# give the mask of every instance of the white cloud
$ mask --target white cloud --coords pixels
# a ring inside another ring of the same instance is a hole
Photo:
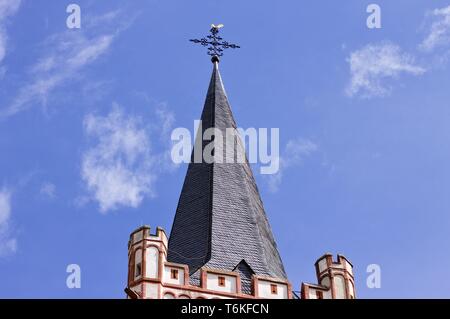
[[[155,158],[151,155],[149,138],[140,118],[133,116],[126,116],[120,107],[115,105],[113,110],[105,117],[90,114],[85,117],[84,128],[87,135],[96,140],[96,144],[85,152],[82,159],[82,178],[93,198],[99,203],[100,211],[104,213],[116,209],[120,206],[138,207],[146,196],[154,196],[154,182],[156,178],[156,170],[153,165]]]
[[[155,161],[159,164],[157,164],[161,171],[171,172],[181,166],[173,162],[171,154],[172,147],[176,142],[171,140],[171,136],[172,130],[174,126],[175,120],[175,114],[169,109],[165,103],[160,103],[155,110],[155,116],[156,120],[153,124],[152,128],[155,133],[163,144],[163,148],[164,150],[155,157]]]
[[[154,112],[155,120],[150,122],[150,127],[152,132],[155,136],[159,136],[159,139],[162,144],[163,151],[156,156],[157,165],[162,172],[171,172],[180,167],[181,165],[173,162],[171,154],[172,147],[177,141],[172,141],[171,136],[175,121],[175,113],[171,110],[169,108],[166,102],[159,102],[149,96],[146,92],[140,91],[133,91],[134,96],[141,100],[139,103],[145,102],[146,105],[150,104],[155,105]]]
[[[166,104],[162,103],[162,104],[158,105],[155,112],[158,119],[158,120],[157,124],[155,128],[159,130],[161,138],[164,140],[170,141],[170,136],[175,120],[175,116],[173,112],[169,110]]]
[[[51,199],[55,198],[56,186],[52,183],[48,182],[44,182],[41,186],[40,190],[40,194],[45,197]]]
[[[113,18],[118,16],[119,11],[113,11],[100,16],[95,16],[85,17],[86,22],[82,28],[76,31],[67,29],[63,32],[49,36],[41,45],[43,52],[34,64],[29,67],[29,81],[24,86],[20,88],[10,104],[4,108],[0,110],[0,118],[12,116],[27,109],[33,105],[46,105],[51,93],[58,88],[78,80],[83,77],[85,68],[91,65],[108,52],[118,34],[130,24],[129,19],[123,18],[115,20]],[[120,21],[118,25],[114,26],[111,23]]]
[[[359,50],[352,52],[348,60],[350,66],[351,80],[346,90],[346,94],[351,97],[357,95],[367,98],[377,96],[384,96],[389,94],[391,90],[386,81],[390,79],[398,78],[402,74],[421,75],[427,70],[415,64],[413,56],[403,52],[399,46],[391,43],[383,43],[381,44],[369,44]]]
[[[13,253],[17,250],[17,242],[15,238],[11,237],[10,223],[11,211],[11,191],[5,188],[0,191],[0,257],[4,256],[8,254]]]
[[[276,174],[268,175],[264,175],[267,179],[269,190],[274,193],[278,191],[282,181],[282,179],[286,170],[299,165],[303,162],[305,158],[311,155],[318,150],[318,145],[307,139],[300,138],[288,141],[285,148],[283,153],[280,158],[280,164],[278,172]]]
[[[0,64],[4,58],[6,54],[6,50],[8,37],[6,30],[6,22],[8,18],[14,15],[17,11],[20,5],[21,1],[19,0],[0,0]]]
[[[0,191],[0,225],[2,225],[6,224],[10,217],[11,209],[11,205],[10,203],[11,193],[5,188]]]
[[[89,15],[89,13],[87,13],[83,22],[83,27],[91,28],[95,28],[100,27],[103,25],[107,25],[114,21],[115,20],[120,20],[122,19],[120,10],[113,10],[103,14],[94,16]],[[133,19],[129,20],[132,21]]]
[[[88,37],[81,33],[75,33],[66,31],[66,32],[50,37],[47,41],[48,52],[35,63],[31,68],[31,81],[19,90],[19,92],[8,107],[0,111],[0,117],[8,117],[16,114],[28,108],[34,102],[39,101],[45,105],[51,92],[56,88],[63,85],[77,77],[83,68],[96,60],[109,49],[115,36],[111,34],[102,35],[94,37]]]
[[[433,10],[428,15],[431,21],[430,28],[428,34],[421,44],[420,43],[420,48],[426,52],[430,52],[434,50],[439,47],[444,47],[450,45],[450,6],[447,7]]]

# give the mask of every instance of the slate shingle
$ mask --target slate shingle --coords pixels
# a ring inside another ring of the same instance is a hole
[[[169,240],[168,255],[169,261],[188,265],[193,282],[197,281],[198,269],[203,266],[232,271],[244,260],[255,274],[286,279],[286,273],[275,243],[250,166],[245,156],[245,151],[240,140],[234,147],[235,152],[240,152],[245,158],[245,163],[193,163],[193,154],[186,174]],[[237,128],[235,123],[218,68],[218,63],[215,62],[201,118],[202,122],[202,133],[211,126],[220,129],[225,138],[225,128]],[[250,288],[247,277],[243,282],[243,290],[248,292]],[[202,143],[203,148],[210,142],[206,141]],[[242,273],[243,269],[241,264],[238,268]],[[246,270],[247,275],[251,270]]]

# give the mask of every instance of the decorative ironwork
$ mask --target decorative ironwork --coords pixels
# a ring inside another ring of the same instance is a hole
[[[224,39],[218,35],[220,30],[223,26],[223,24],[216,25],[212,24],[210,31],[210,35],[200,39],[190,39],[191,42],[198,43],[205,47],[208,46],[207,50],[207,54],[213,57],[213,62],[215,58],[218,62],[219,57],[223,56],[223,51],[226,49],[231,48],[233,49],[240,48],[240,46],[222,40]]]

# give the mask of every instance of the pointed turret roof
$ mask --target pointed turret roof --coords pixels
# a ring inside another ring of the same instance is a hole
[[[253,175],[240,140],[234,147],[234,152],[240,152],[245,159],[244,163],[209,163],[205,162],[193,163],[194,151],[187,170],[169,240],[168,261],[189,265],[191,281],[198,277],[198,270],[203,266],[231,271],[235,270],[241,273],[243,290],[250,290],[251,274],[265,275],[286,280],[286,275]],[[197,139],[209,128],[219,129],[224,137],[226,128],[237,128],[224,88],[218,68],[218,59],[213,59],[213,70],[201,118],[202,130],[197,132]],[[202,143],[204,149],[209,141]]]

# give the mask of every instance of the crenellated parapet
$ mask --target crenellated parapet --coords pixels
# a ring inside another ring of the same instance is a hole
[[[302,283],[301,294],[302,299],[355,299],[355,291],[353,271],[353,265],[349,262],[347,258],[342,255],[337,255],[337,261],[334,261],[331,254],[327,253],[318,259],[315,264],[317,280],[318,280],[318,284],[314,284]]]

